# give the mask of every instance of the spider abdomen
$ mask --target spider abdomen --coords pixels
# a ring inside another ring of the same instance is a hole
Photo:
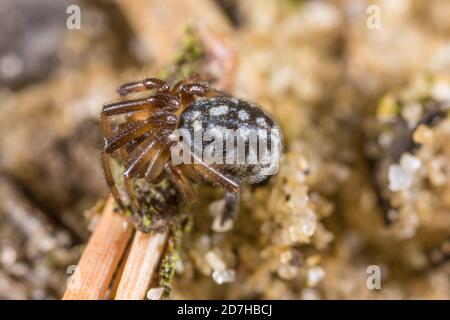
[[[227,97],[202,98],[191,104],[181,116],[180,121],[180,129],[184,129],[189,132],[191,144],[198,153],[202,155],[204,161],[217,169],[223,174],[238,182],[246,182],[252,184],[264,181],[267,177],[276,173],[281,149],[281,138],[279,128],[270,115],[255,104],[241,99]]]

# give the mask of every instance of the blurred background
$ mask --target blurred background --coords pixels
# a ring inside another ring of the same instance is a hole
[[[0,0],[0,299],[59,299],[98,218],[96,207],[108,193],[100,166],[99,151],[103,144],[99,122],[100,105],[116,99],[115,88],[123,82],[154,75],[171,62],[189,26],[200,26],[227,39],[235,47],[239,61],[234,77],[234,95],[255,100],[277,119],[284,132],[286,147],[280,171],[265,187],[244,189],[240,215],[232,230],[222,234],[211,227],[220,194],[205,187],[200,190],[203,199],[187,210],[194,216],[194,230],[184,238],[171,298],[341,299],[450,299],[450,210],[450,121],[447,116],[450,98],[450,0],[384,0],[133,0],[58,1]],[[212,276],[215,266],[210,260],[213,253],[234,275],[222,283]],[[380,270],[380,288],[371,286],[371,270]]]

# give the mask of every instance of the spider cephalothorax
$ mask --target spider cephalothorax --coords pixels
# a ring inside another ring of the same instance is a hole
[[[270,116],[253,103],[230,97],[219,91],[210,88],[208,83],[199,81],[197,75],[180,81],[172,87],[162,80],[151,78],[138,82],[127,83],[119,87],[117,91],[121,97],[147,90],[154,90],[153,94],[147,97],[122,101],[105,105],[101,111],[103,131],[106,142],[101,154],[101,158],[107,182],[118,204],[123,207],[122,201],[114,180],[110,165],[109,155],[116,152],[125,166],[124,179],[125,188],[134,209],[140,208],[134,189],[134,179],[143,178],[150,183],[155,183],[165,176],[169,178],[187,202],[196,201],[196,195],[191,183],[209,183],[220,186],[227,194],[229,216],[236,213],[241,183],[259,183],[275,172],[266,173],[268,162],[259,163],[256,156],[262,154],[258,144],[252,146],[248,139],[249,132],[257,132],[261,137],[263,130],[275,129],[279,128]],[[215,148],[215,160],[220,150],[219,161],[212,162],[204,159],[201,149],[207,148],[211,141],[206,140],[183,149],[181,158],[190,160],[183,163],[173,160],[172,147],[180,141],[173,140],[174,132],[181,129],[193,135],[199,130],[203,135],[211,136],[210,131],[226,135],[231,130],[239,129],[237,138],[244,138],[242,146],[246,155],[240,163],[229,158],[237,159],[236,151],[227,152],[225,142],[221,140],[219,146]],[[278,157],[281,146],[281,140],[279,135],[275,137],[264,134],[264,138],[274,151],[275,146],[278,152],[270,153],[271,158]],[[126,120],[111,130],[110,117],[124,115]],[[256,159],[248,161],[252,157]]]

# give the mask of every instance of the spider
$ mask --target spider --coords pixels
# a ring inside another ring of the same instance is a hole
[[[148,78],[141,81],[124,84],[117,89],[119,96],[123,97],[148,90],[154,91],[148,97],[125,100],[104,105],[101,112],[101,122],[106,145],[101,152],[101,160],[106,180],[111,192],[119,206],[124,207],[120,194],[113,178],[109,157],[115,152],[125,165],[124,178],[124,186],[133,210],[139,210],[139,203],[134,190],[134,179],[143,178],[150,183],[156,183],[166,176],[176,187],[185,201],[189,203],[195,201],[197,196],[191,183],[207,183],[219,186],[225,191],[225,213],[222,218],[222,222],[229,218],[234,218],[238,210],[240,187],[243,182],[251,184],[263,182],[268,176],[260,173],[266,164],[255,163],[249,164],[217,163],[208,163],[191,149],[183,151],[194,161],[187,163],[175,164],[171,156],[171,148],[175,143],[171,136],[176,129],[186,129],[190,134],[194,132],[195,122],[200,120],[203,125],[201,129],[204,133],[212,127],[217,128],[237,129],[241,128],[268,129],[279,129],[272,117],[253,103],[231,97],[225,93],[211,88],[208,82],[200,81],[200,76],[196,75],[184,79],[171,86],[165,81],[155,78]],[[127,118],[113,131],[110,124],[111,117],[123,115]],[[273,146],[278,145],[281,149],[281,141],[272,139],[269,143]],[[247,141],[245,146],[250,153],[252,148]],[[223,157],[234,156],[225,153]]]

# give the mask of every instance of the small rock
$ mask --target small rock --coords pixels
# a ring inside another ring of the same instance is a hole
[[[211,267],[214,271],[222,271],[226,269],[225,263],[220,258],[215,252],[211,251],[209,251],[206,255],[206,260]]]
[[[156,287],[158,288],[153,288],[148,291],[146,296],[148,300],[160,300],[164,292],[164,288],[162,287]]]
[[[394,192],[406,190],[407,189],[411,186],[413,179],[411,172],[410,172],[401,166],[396,164],[394,164],[389,167],[388,173],[389,189]]]
[[[233,282],[235,279],[235,271],[231,269],[226,269],[224,270],[215,270],[212,275],[213,279],[217,284],[221,285],[221,284]]]
[[[320,266],[316,266],[311,268],[310,268],[307,273],[307,285],[311,287],[313,287],[315,286],[322,281],[325,276],[325,271]]]

